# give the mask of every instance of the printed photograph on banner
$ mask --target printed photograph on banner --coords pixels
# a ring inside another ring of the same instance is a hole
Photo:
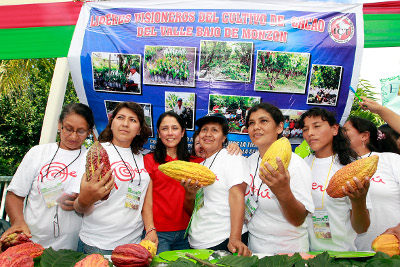
[[[340,88],[341,83],[342,71],[343,68],[341,66],[327,65],[322,65],[312,64],[311,75],[307,99],[307,104],[313,105],[336,106]]]
[[[195,87],[195,77],[196,55],[196,47],[163,46],[162,46],[145,46],[144,56],[143,79],[144,84],[155,85],[189,87]]]
[[[200,46],[200,59],[198,76],[199,80],[216,81],[248,82],[252,81],[251,79],[253,47],[253,43],[249,42],[216,41],[201,41]]]
[[[154,137],[153,131],[152,118],[152,105],[149,103],[136,103],[138,104],[143,108],[144,112],[145,120],[149,126],[151,130],[151,136],[149,137]],[[105,105],[107,114],[107,121],[111,116],[113,111],[117,105],[119,103],[124,101],[116,101],[106,100],[104,101]]]
[[[307,80],[310,61],[310,53],[279,52],[275,51],[267,51],[259,50],[257,53],[257,60],[254,91],[266,91],[284,93],[305,94],[307,85]]]
[[[141,59],[141,55],[133,54],[123,54],[103,52],[92,52],[92,56],[93,86],[94,90],[97,91],[113,93],[141,94],[141,78],[140,73]]]
[[[194,130],[194,120],[195,116],[194,112],[196,107],[195,106],[195,93],[177,92],[169,92],[165,91],[165,111],[172,111],[176,113],[184,120],[187,130]]]
[[[245,125],[245,121],[248,111],[252,106],[261,102],[261,98],[259,97],[242,96],[230,95],[224,95],[210,94],[209,97],[208,113],[220,113],[225,116],[228,122],[229,128],[229,133],[246,134],[248,133],[247,127]]]
[[[282,136],[288,138],[291,144],[301,144],[303,141],[303,132],[298,123],[300,117],[306,110],[283,109],[282,110],[281,108],[282,113],[284,116],[284,125],[283,129]]]

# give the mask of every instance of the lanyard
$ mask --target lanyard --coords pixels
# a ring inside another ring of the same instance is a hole
[[[332,159],[328,173],[325,184],[322,196],[322,207],[320,208],[314,208],[317,209],[323,209],[324,203],[324,197],[326,190],[327,185],[329,178],[329,177],[333,163],[335,156],[334,154],[332,157]],[[315,155],[312,162],[311,171],[313,168],[314,161],[315,159]]]
[[[257,174],[257,173],[259,166],[260,156],[259,154],[257,161],[256,169],[254,175],[252,179],[253,185],[255,188],[255,178]],[[259,197],[260,193],[260,190],[263,183],[261,179],[260,187],[259,185],[256,201],[257,204],[258,202]],[[253,193],[252,191],[251,195],[254,196],[254,189],[253,187]]]
[[[220,150],[219,150],[214,158],[211,163],[209,167],[208,167],[211,171],[211,166],[212,166],[215,160],[222,149]],[[206,159],[204,160],[202,165],[204,166],[206,161]]]
[[[58,143],[57,149],[48,166],[46,174],[41,178],[41,182],[43,182],[43,178],[46,177],[46,179],[50,170],[51,164],[52,164],[55,157],[60,147],[60,143]],[[79,153],[77,157],[66,166],[54,175],[55,178],[59,173],[61,173],[63,171],[78,159],[81,153],[81,148],[83,147],[80,147]]]
[[[130,175],[131,179],[130,181],[133,182],[133,177],[131,172],[126,163],[123,159],[121,155],[115,145],[111,142],[111,143],[117,152],[120,158],[124,164],[128,171]],[[139,179],[139,184],[138,184],[140,187],[141,180],[141,176],[140,171],[137,164],[136,160],[133,154],[132,154],[136,167],[137,171],[138,169]]]

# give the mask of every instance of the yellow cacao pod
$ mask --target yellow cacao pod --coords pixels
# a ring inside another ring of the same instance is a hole
[[[178,161],[173,161],[163,164],[159,165],[158,169],[165,174],[170,177],[180,182],[183,179],[187,180],[191,179],[193,183],[197,180],[201,185],[206,186],[213,184],[215,181],[215,174],[209,169],[201,164],[183,161],[177,160]]]
[[[380,251],[385,253],[389,255],[390,256],[396,255],[400,255],[399,242],[398,238],[394,235],[390,234],[383,234],[379,236],[372,242],[372,249],[377,252]]]
[[[150,252],[153,257],[155,256],[157,252],[157,248],[154,242],[153,242],[149,240],[142,240],[139,244],[145,248]]]
[[[331,178],[326,191],[329,196],[333,198],[341,198],[345,196],[341,189],[343,185],[347,190],[347,185],[346,183],[348,180],[353,188],[357,188],[357,187],[352,177],[357,177],[364,186],[365,181],[365,177],[372,177],[376,171],[379,158],[378,154],[370,157],[360,159],[353,162],[345,166],[336,172]]]
[[[264,169],[268,171],[263,163],[267,162],[276,170],[278,169],[278,165],[276,161],[276,157],[280,157],[285,168],[286,171],[288,167],[291,159],[292,152],[291,145],[289,141],[286,137],[282,137],[274,142],[268,149],[262,158],[261,164],[260,166],[264,167]]]

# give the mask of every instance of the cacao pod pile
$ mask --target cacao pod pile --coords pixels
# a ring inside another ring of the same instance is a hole
[[[396,255],[400,255],[399,242],[398,238],[394,235],[390,234],[383,234],[379,236],[372,242],[372,249],[377,252],[380,251],[385,253],[389,255],[390,256]]]
[[[1,251],[5,251],[10,247],[24,243],[28,242],[32,242],[28,236],[22,233],[18,234],[19,233],[15,233],[8,235],[2,242],[1,247]]]
[[[149,266],[153,258],[151,254],[147,249],[142,246],[138,244],[124,244],[126,245],[121,245],[115,248],[112,253],[111,259],[114,265],[118,267],[129,266]]]
[[[97,254],[92,254],[85,257],[85,258],[76,263],[74,267],[108,267],[109,265],[109,261],[104,258],[103,255]]]
[[[99,177],[98,180],[101,180],[111,168],[108,153],[100,143],[100,142],[97,141],[93,143],[93,144],[90,148],[87,154],[86,163],[86,175],[87,181],[90,181],[94,176],[95,171],[99,168],[101,164],[103,164],[103,168]],[[104,200],[108,199],[109,194],[102,199]],[[110,176],[109,181],[111,178]]]
[[[13,254],[8,254],[4,256],[0,256],[0,266],[9,267],[33,267],[34,265],[34,261],[32,257],[27,254],[23,253],[11,253]]]
[[[337,171],[331,178],[326,191],[329,196],[333,198],[339,198],[346,197],[342,191],[342,185],[347,189],[347,185],[346,183],[348,180],[353,188],[357,188],[357,187],[353,179],[355,177],[364,185],[365,181],[365,177],[371,178],[376,171],[379,159],[379,155],[375,155],[370,157],[360,159],[353,162],[345,166]]]
[[[184,179],[186,180],[191,179],[191,183],[195,183],[196,179],[200,185],[207,186],[213,184],[215,181],[215,174],[209,169],[207,167],[197,163],[188,162],[184,161],[176,160],[178,161],[173,161],[163,164],[159,165],[158,169],[165,174],[170,177],[179,182]]]
[[[13,254],[18,254],[22,253],[31,256],[29,257],[35,258],[42,255],[44,250],[43,246],[39,244],[31,242],[26,242],[21,244],[13,246],[9,248],[4,252],[0,254],[0,258]]]
[[[154,242],[153,242],[149,240],[142,240],[139,244],[145,248],[151,253],[152,257],[154,257],[155,256],[157,252],[157,248]]]
[[[270,173],[265,166],[264,163],[267,162],[276,170],[278,169],[278,165],[275,157],[279,157],[282,161],[283,164],[285,168],[286,171],[288,167],[291,159],[292,151],[291,145],[289,141],[286,137],[282,137],[274,142],[268,149],[263,156],[262,159],[260,166],[261,166]]]

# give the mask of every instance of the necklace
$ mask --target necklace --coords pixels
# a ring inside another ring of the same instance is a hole
[[[133,182],[133,177],[131,172],[126,163],[123,159],[121,155],[115,145],[111,142],[111,143],[117,152],[120,158],[124,164],[130,175],[131,179],[130,181]],[[137,170],[139,175],[139,186],[141,182],[141,175],[135,158],[133,154],[132,154],[136,167]]]
[[[48,166],[48,168],[46,174],[41,178],[41,182],[43,182],[43,178],[46,177],[46,179],[50,170],[51,164],[52,164],[55,157],[60,147],[60,143],[58,143],[57,148],[57,149],[50,162]],[[79,157],[80,156],[82,147],[80,147],[79,153],[77,157],[62,169],[53,176],[55,177],[76,161]]]

